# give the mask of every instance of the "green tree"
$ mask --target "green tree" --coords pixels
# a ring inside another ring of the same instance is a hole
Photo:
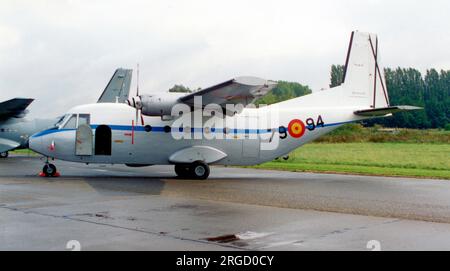
[[[278,82],[277,86],[271,90],[268,94],[262,97],[255,102],[257,104],[267,104],[267,105],[271,104],[276,103],[290,99],[306,95],[312,93],[309,87],[295,82],[279,81]]]
[[[436,128],[444,128],[449,121],[450,116],[449,115],[449,87],[449,71],[442,71],[439,73],[434,69],[432,69],[427,71],[425,78],[426,87],[425,100],[425,109],[428,117],[430,121],[430,126]]]
[[[174,85],[171,89],[170,87],[169,92],[184,93],[192,93],[193,91],[187,87],[184,86],[180,84],[181,85],[176,85],[178,84]]]
[[[330,88],[332,88],[341,85],[343,81],[343,77],[345,65],[332,65],[330,75]]]

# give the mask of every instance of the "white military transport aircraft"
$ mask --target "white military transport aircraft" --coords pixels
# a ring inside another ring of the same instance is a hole
[[[352,33],[346,61],[343,83],[339,86],[275,104],[257,108],[251,106],[252,101],[268,93],[277,83],[253,77],[239,77],[194,93],[164,93],[148,95],[138,95],[128,100],[128,104],[114,103],[99,103],[78,106],[69,110],[63,120],[58,123],[55,128],[43,131],[32,136],[30,140],[30,148],[46,157],[89,164],[94,163],[123,164],[130,166],[145,166],[157,164],[173,164],[177,175],[184,178],[206,179],[209,175],[211,164],[230,165],[250,165],[259,164],[287,154],[293,150],[331,131],[344,124],[375,117],[383,117],[399,111],[419,109],[411,106],[394,106],[390,105],[382,67],[378,63],[378,41],[376,35],[356,31]],[[54,176],[57,168],[47,160],[42,172],[47,176]]]

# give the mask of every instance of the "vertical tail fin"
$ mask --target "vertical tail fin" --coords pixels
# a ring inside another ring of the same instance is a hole
[[[345,99],[348,99],[348,102],[354,105],[360,105],[367,108],[378,108],[389,107],[389,100],[384,75],[383,68],[379,66],[378,60],[379,56],[378,51],[378,40],[377,36],[373,34],[354,31],[351,36],[345,67],[343,79],[343,84]]]
[[[132,73],[132,69],[126,69],[118,68],[115,72],[97,102],[98,103],[112,103],[116,102],[123,103],[128,99],[131,81]]]
[[[403,111],[418,110],[423,108],[406,105],[390,106],[383,69],[378,62],[379,57],[378,42],[377,35],[355,31],[352,33],[348,50],[343,77],[343,83],[336,87],[322,91],[317,91],[311,94],[283,102],[283,106],[310,107],[328,107],[332,108],[347,107],[356,108],[353,114],[367,118],[388,116],[390,114]]]

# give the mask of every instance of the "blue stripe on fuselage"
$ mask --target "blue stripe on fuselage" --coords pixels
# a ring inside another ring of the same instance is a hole
[[[238,134],[258,134],[271,133],[274,129],[278,131],[278,128],[270,129],[230,129],[229,133]],[[132,130],[140,132],[141,131],[146,131],[144,126],[135,126],[135,127],[128,125],[108,125],[112,130],[121,131],[132,131]],[[36,133],[30,137],[35,138],[50,134],[68,131],[74,131],[77,129],[57,129],[53,128]],[[357,121],[357,120],[353,121],[341,122],[336,123],[324,124],[323,127],[329,127],[351,123]],[[165,126],[152,126],[151,132],[165,132]],[[224,128],[211,128],[209,132],[216,133],[223,133]],[[191,128],[191,132],[204,132],[204,128]],[[172,127],[171,129],[179,132],[183,132],[184,128],[178,128]],[[91,129],[96,129],[99,125],[91,125]],[[315,128],[322,128],[322,126],[318,126],[320,127]]]
[[[57,133],[65,131],[70,131],[75,130],[77,129],[57,129],[53,128],[51,129],[45,130],[37,133],[31,136],[31,138],[35,138],[50,134]]]

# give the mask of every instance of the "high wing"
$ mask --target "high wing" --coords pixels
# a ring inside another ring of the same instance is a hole
[[[10,100],[0,103],[0,120],[3,120],[11,118],[20,118],[24,116],[27,112],[26,113],[26,108],[32,103],[34,99],[24,98],[15,98]]]
[[[203,107],[209,104],[217,104],[225,109],[226,104],[241,104],[245,106],[252,103],[257,99],[265,95],[278,84],[276,82],[255,77],[245,77],[238,77],[208,88],[187,95],[180,98],[180,101],[190,106],[194,106],[194,96],[202,96],[202,103]]]
[[[115,72],[104,90],[97,103],[115,103],[116,101],[120,103],[124,103],[128,99],[131,81],[132,75],[132,69],[128,69],[118,68]]]
[[[161,93],[140,95],[131,98],[127,101],[128,105],[137,109],[144,115],[149,116],[170,116],[173,108],[176,104],[186,104],[192,109],[201,107],[204,108],[208,105],[214,104],[222,107],[224,113],[231,116],[240,112],[243,108],[252,103],[257,99],[265,95],[277,85],[277,82],[254,77],[237,77],[222,83],[196,92],[183,95],[183,93]],[[199,99],[195,97],[201,97],[201,104],[197,104]],[[236,105],[232,108],[227,108],[227,105]]]

